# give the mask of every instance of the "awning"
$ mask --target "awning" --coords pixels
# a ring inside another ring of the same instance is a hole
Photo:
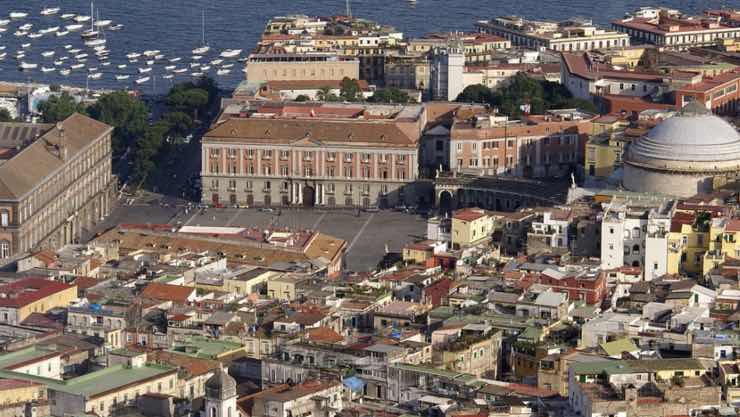
[[[344,379],[343,382],[344,385],[354,392],[358,392],[362,391],[364,386],[365,386],[365,382],[361,379],[358,377],[352,376],[354,377],[349,377]]]

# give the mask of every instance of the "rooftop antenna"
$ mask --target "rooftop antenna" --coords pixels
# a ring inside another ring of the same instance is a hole
[[[346,0],[346,14],[351,20],[352,16],[350,2],[350,0]]]

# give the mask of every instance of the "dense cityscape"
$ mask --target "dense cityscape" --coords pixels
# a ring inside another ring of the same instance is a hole
[[[207,42],[204,11],[201,41],[188,57],[158,50],[132,50],[113,62],[107,36],[134,28],[104,16],[91,5],[89,15],[53,7],[1,11],[0,33],[20,46],[0,46],[0,60],[10,61],[33,82],[16,83],[0,75],[0,417],[721,417],[740,416],[740,9],[708,9],[698,14],[661,7],[642,7],[602,25],[585,18],[550,21],[503,14],[460,23],[460,29],[410,36],[388,24],[354,16],[349,1],[335,16],[284,15],[248,25],[263,30],[257,44],[225,49]],[[224,86],[224,76],[241,78],[235,89]],[[115,89],[95,88],[101,78],[117,84]],[[160,79],[168,89],[163,94],[148,86]]]

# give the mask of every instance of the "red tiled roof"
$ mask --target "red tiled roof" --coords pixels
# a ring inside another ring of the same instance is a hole
[[[725,230],[728,232],[736,232],[740,231],[740,219],[733,219],[729,221],[728,221],[726,225]]]
[[[164,284],[153,282],[148,285],[141,293],[141,297],[157,300],[166,301],[171,301],[181,303],[186,303],[191,295],[195,290],[194,288],[190,287]]]
[[[337,343],[341,342],[345,339],[332,329],[325,327],[317,327],[319,328],[310,329],[307,334],[309,340],[316,342],[331,343]]]
[[[683,225],[689,224],[693,224],[696,218],[695,214],[691,213],[680,212],[676,212],[671,220],[670,232],[680,232]]]
[[[71,288],[75,288],[75,286],[39,277],[28,277],[13,282],[0,287],[0,294],[4,294],[5,297],[0,296],[0,307],[4,307],[19,308],[42,299],[49,296]]]
[[[15,389],[21,388],[41,386],[41,384],[29,381],[14,379],[0,379],[0,391]]]
[[[455,211],[452,218],[464,221],[473,221],[480,218],[484,217],[487,213],[485,211],[480,209],[467,208]]]

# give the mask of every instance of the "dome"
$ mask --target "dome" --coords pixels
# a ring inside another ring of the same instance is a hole
[[[740,161],[740,136],[734,127],[722,119],[714,115],[697,103],[690,103],[675,116],[664,121],[651,130],[643,137],[634,141],[629,147],[624,162],[655,168],[661,168],[674,170],[735,169]],[[696,162],[687,166],[686,162]]]
[[[212,377],[207,380],[205,384],[206,396],[210,398],[219,399],[225,399],[236,396],[236,381],[226,372],[219,366]]]

